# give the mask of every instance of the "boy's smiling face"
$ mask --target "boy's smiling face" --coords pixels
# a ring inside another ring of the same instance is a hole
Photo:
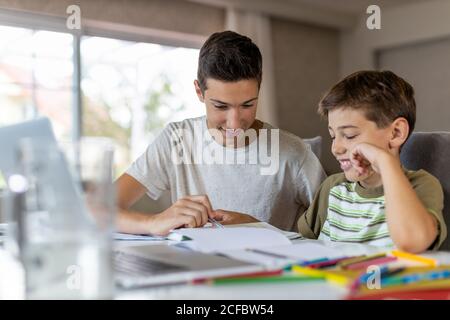
[[[350,161],[350,153],[355,146],[360,143],[369,143],[387,151],[391,152],[389,144],[392,137],[392,129],[389,125],[385,128],[379,128],[376,123],[367,119],[363,110],[359,110],[347,107],[341,107],[331,110],[328,114],[328,127],[332,141],[332,152],[338,161],[346,177],[350,181],[359,181],[365,187],[372,187],[381,185],[381,179],[380,175],[372,171],[360,177]]]
[[[250,128],[256,129],[256,115],[259,87],[257,80],[253,79],[228,82],[212,79],[207,79],[207,88],[204,93],[201,91],[197,81],[195,82],[196,92],[201,102],[204,102],[206,106],[206,112],[207,124],[209,129],[218,129],[222,134],[222,145],[234,147],[234,137],[238,137]]]

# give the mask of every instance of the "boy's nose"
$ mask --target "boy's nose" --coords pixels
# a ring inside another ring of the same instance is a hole
[[[237,129],[241,128],[240,113],[240,112],[239,108],[233,108],[230,110],[229,111],[227,119],[227,128],[230,129]]]
[[[332,153],[336,155],[340,155],[345,153],[346,151],[346,149],[340,141],[336,138],[333,140],[332,147]]]

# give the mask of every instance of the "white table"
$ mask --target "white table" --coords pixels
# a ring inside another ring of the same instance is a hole
[[[343,299],[348,292],[345,288],[322,281],[306,282],[276,283],[245,284],[233,285],[230,284],[217,286],[204,284],[198,285],[182,285],[145,288],[125,291],[117,290],[115,299],[153,299],[176,300],[276,300],[327,299]],[[24,299],[23,291],[24,287],[23,272],[21,265],[4,250],[0,249],[0,299]],[[382,251],[383,249],[365,245],[336,243],[330,245],[339,249],[343,255],[371,254]],[[423,255],[437,259],[441,264],[450,264],[450,252],[431,252]],[[165,243],[158,241],[116,241],[115,245],[119,247],[123,246],[157,244]],[[303,241],[318,241],[316,240],[295,240],[292,242]]]
[[[348,294],[347,289],[340,286],[327,283],[323,281],[310,281],[306,282],[276,283],[240,284],[230,284],[217,286],[204,284],[198,285],[181,285],[139,289],[128,291],[117,292],[117,299],[153,299],[176,300],[247,300],[282,300],[325,299],[329,300],[342,299]],[[381,248],[358,244],[332,243],[334,244],[327,244],[341,251],[343,255],[349,255],[372,254],[385,251]],[[435,258],[442,264],[450,264],[450,252],[431,252],[423,255]],[[134,245],[142,245],[145,243],[139,242],[133,242],[123,243],[117,243],[121,246]],[[301,241],[321,242],[318,240],[293,240],[294,243]]]

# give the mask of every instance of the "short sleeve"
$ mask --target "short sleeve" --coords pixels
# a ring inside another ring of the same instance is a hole
[[[298,189],[297,199],[305,208],[309,207],[314,197],[319,188],[320,184],[325,180],[326,176],[324,171],[320,162],[312,151],[309,145],[306,145],[306,155],[304,160],[295,179],[296,183],[298,186],[297,191]]]
[[[410,178],[413,187],[427,211],[435,217],[438,224],[438,236],[429,249],[436,250],[442,245],[447,236],[447,227],[443,215],[443,209],[444,197],[442,188],[438,180],[433,176],[424,170],[420,170],[416,172],[415,176]]]
[[[170,167],[172,163],[170,160],[171,145],[170,134],[171,130],[168,125],[147,148],[145,152],[134,161],[126,171],[126,173],[134,178],[144,186],[147,190],[149,197],[155,200],[159,198],[163,192],[170,189],[169,176]]]
[[[327,178],[320,186],[311,204],[306,212],[299,218],[298,223],[298,229],[300,234],[306,238],[317,239],[319,236],[324,223],[327,217],[328,203],[328,199],[331,188],[343,179],[343,174],[336,174]]]

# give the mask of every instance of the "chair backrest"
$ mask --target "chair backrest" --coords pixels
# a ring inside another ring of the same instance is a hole
[[[424,169],[436,177],[441,183],[444,193],[444,207],[443,214],[448,229],[450,226],[450,171],[449,167],[450,161],[450,132],[414,132],[410,137],[403,147],[400,155],[402,164],[408,169],[415,170]],[[448,236],[440,250],[450,250],[450,239]]]
[[[313,152],[319,160],[321,159],[322,151],[322,137],[320,136],[316,136],[316,137],[305,139],[303,139],[304,142],[310,145]]]

